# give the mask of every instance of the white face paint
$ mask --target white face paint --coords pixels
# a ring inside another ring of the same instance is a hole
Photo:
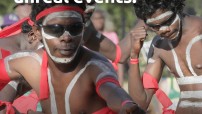
[[[176,15],[175,19],[171,24],[171,25],[167,26],[162,26],[158,29],[161,31],[163,31],[167,29],[168,27],[174,24],[180,19],[179,16],[180,15]]]
[[[72,61],[75,57],[77,53],[82,42],[82,41],[81,39],[80,43],[77,48],[75,52],[71,57],[61,58],[57,57],[52,55],[48,46],[46,42],[45,38],[42,39],[44,43],[44,46],[48,54],[51,58],[51,59],[57,63],[68,63]],[[81,36],[83,39],[83,33],[85,32],[82,32],[82,36]]]
[[[176,39],[179,35],[181,23],[180,21],[181,21],[179,17],[179,15],[177,15],[175,19],[171,25],[172,25],[177,22],[176,21],[180,22],[179,23],[178,29],[179,27],[177,34],[172,38],[171,39],[171,40]]]
[[[57,63],[68,63],[72,61],[75,57],[77,53],[82,42],[82,40],[84,31],[84,29],[80,35],[78,35],[78,37],[82,37],[80,42],[75,52],[71,57],[61,58],[57,57],[52,55],[45,39],[49,40],[57,38],[58,37],[52,36],[44,32],[43,27],[42,27],[41,31],[42,35],[42,39],[44,44],[44,46],[48,54],[51,58],[51,59]],[[78,13],[74,11],[64,11],[60,12],[56,12],[49,15],[44,19],[43,24],[44,25],[46,25],[48,21],[54,18],[65,18],[72,17],[80,19],[82,22],[82,16]],[[65,31],[63,35],[69,35],[69,32],[67,31]]]
[[[163,13],[160,15],[154,18],[150,18],[146,20],[146,23],[149,24],[149,23],[157,21],[164,18],[173,14],[173,12],[172,11],[168,11],[164,13]]]
[[[169,26],[162,26],[158,29],[161,31],[164,31],[168,29]]]

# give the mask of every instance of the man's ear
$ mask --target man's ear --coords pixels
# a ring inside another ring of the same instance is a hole
[[[32,28],[32,29],[28,34],[28,41],[30,44],[37,40],[40,41],[41,40],[41,36],[40,31],[37,27],[37,26],[34,25]]]

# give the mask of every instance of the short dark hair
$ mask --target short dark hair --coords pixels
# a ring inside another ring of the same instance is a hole
[[[135,4],[134,2],[134,6],[135,12],[138,18],[140,18],[144,20],[146,20],[146,18],[150,16],[158,9],[169,10],[174,12],[177,13],[181,14],[183,12],[184,2],[186,0],[137,0]]]

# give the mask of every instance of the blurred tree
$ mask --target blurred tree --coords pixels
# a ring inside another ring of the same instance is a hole
[[[15,0],[0,0],[0,15],[3,15],[7,13],[11,13],[13,11],[14,1]]]
[[[122,39],[125,35],[135,24],[136,18],[132,4],[120,4],[116,3],[112,4],[110,3],[107,3],[103,4],[99,4],[96,6],[104,10],[105,10],[109,13],[111,17],[113,22],[114,22],[116,30],[120,38]]]
[[[121,4],[115,3],[113,4],[107,3],[103,4],[98,4],[97,6],[102,9],[106,10],[111,16],[112,20],[115,24],[116,31],[117,31],[120,38],[124,38],[123,37],[134,25],[137,18],[136,18],[134,10],[132,4]],[[201,8],[202,6],[202,0],[186,0],[185,5],[185,9],[194,9],[197,16],[202,16],[202,12]],[[192,13],[194,13],[194,11],[188,10]]]

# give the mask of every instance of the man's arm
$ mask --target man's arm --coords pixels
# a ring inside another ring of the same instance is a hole
[[[16,97],[17,91],[18,81],[10,81],[9,84],[6,85],[0,92],[0,100],[2,101],[13,102]]]
[[[153,94],[155,94],[157,88],[145,88],[143,83],[144,83],[143,79],[145,75],[145,73],[152,77],[158,83],[160,79],[164,66],[164,65],[160,59],[154,59],[155,63],[150,63],[146,66],[146,70],[144,72],[142,77],[141,73],[140,75],[139,64],[130,64],[129,73],[129,82],[128,80],[129,86],[129,93],[134,100],[135,101],[144,109],[146,110],[148,107],[151,101]],[[152,81],[149,81],[149,83],[152,83]],[[149,58],[152,59],[154,58]]]
[[[157,84],[161,77],[164,65],[164,62],[159,58],[157,49],[156,48],[151,46],[148,59],[149,58],[151,60],[146,67],[146,69],[142,77],[140,73],[139,66],[138,62],[134,63],[135,62],[131,62],[135,60],[137,61],[139,56],[140,50],[146,37],[146,31],[144,27],[139,27],[141,28],[137,28],[137,30],[131,33],[131,35],[135,35],[135,37],[131,37],[131,41],[132,45],[131,52],[130,66],[129,73],[129,92],[132,98],[145,110],[147,109],[153,95],[156,91],[159,88],[157,87],[151,86]],[[150,86],[152,87],[146,87],[145,89],[145,86]],[[155,81],[156,83],[154,84],[153,82]]]
[[[136,103],[134,102],[133,101],[131,97],[125,92],[123,88],[121,88],[117,78],[116,72],[113,69],[108,61],[105,62],[103,61],[98,64],[100,65],[95,65],[91,66],[91,70],[94,72],[91,72],[90,76],[92,76],[93,81],[96,87],[96,91],[99,96],[103,99],[104,99],[107,104],[107,106],[115,112],[121,112],[121,114],[125,113],[128,114],[132,113],[133,114],[144,114],[144,111],[140,109]],[[100,67],[104,67],[104,69],[102,68]]]
[[[117,55],[116,51],[117,49],[115,44],[109,39],[103,35],[99,33],[95,29],[92,23],[92,21],[86,29],[84,35],[84,45],[90,49],[94,51],[96,51],[102,54],[109,59],[113,61],[116,59]],[[127,35],[127,36],[120,41],[118,45],[120,46],[121,52],[121,57],[119,63],[125,63],[127,60],[130,54],[131,42],[130,38],[130,34]],[[143,21],[138,21],[138,22],[134,28],[131,30],[133,30],[137,27],[145,25]]]

